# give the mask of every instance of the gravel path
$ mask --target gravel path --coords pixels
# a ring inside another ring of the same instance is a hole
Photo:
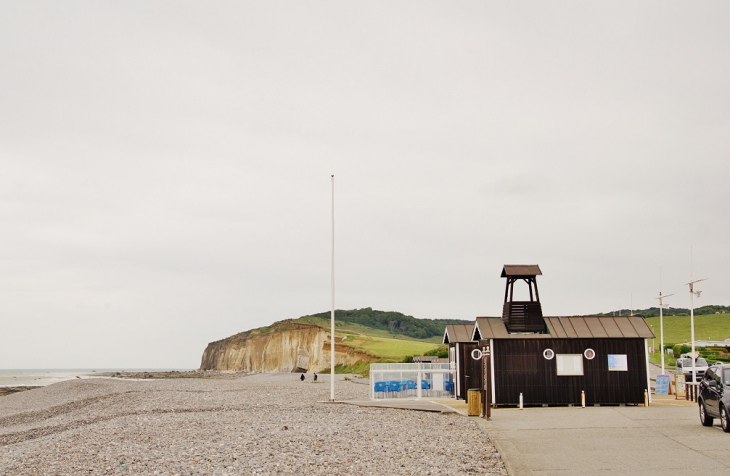
[[[112,379],[89,379],[69,381],[0,398],[0,475],[32,474],[75,475],[82,474],[205,475],[274,474],[381,475],[506,474],[502,461],[487,437],[469,418],[455,415],[321,403],[329,398],[329,375],[320,376],[320,383],[300,382],[297,374],[259,374],[230,380],[199,380],[187,379],[135,381]],[[336,399],[367,399],[368,386],[337,376]]]

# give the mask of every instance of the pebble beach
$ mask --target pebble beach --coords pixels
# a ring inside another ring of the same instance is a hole
[[[77,475],[81,474],[204,475],[278,474],[285,475],[507,475],[504,465],[488,437],[472,419],[459,415],[326,403],[330,395],[329,375],[320,375],[319,383],[299,381],[299,374],[258,374],[230,379],[167,379],[161,380],[77,379],[0,398],[0,475]],[[347,380],[336,374],[336,400],[368,399],[368,386],[357,379]]]

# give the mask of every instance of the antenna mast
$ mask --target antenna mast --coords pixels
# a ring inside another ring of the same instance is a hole
[[[693,273],[692,250],[691,246],[691,280],[687,284],[689,288],[691,300],[691,347],[692,357],[691,355],[692,363],[692,383],[696,383],[695,340],[694,311],[694,307],[693,300],[695,295],[699,298],[702,291],[694,291],[694,284],[708,279],[706,278],[697,280],[693,280]]]
[[[660,338],[661,360],[661,373],[664,374],[665,370],[664,344],[663,327],[663,307],[664,309],[663,299],[670,296],[673,296],[673,294],[667,295],[662,295],[661,288],[661,270],[660,272],[660,290],[658,300],[659,300],[660,318]]]

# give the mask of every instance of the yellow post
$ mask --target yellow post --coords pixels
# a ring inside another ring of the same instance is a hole
[[[644,406],[647,407],[648,407],[648,393],[646,389],[645,388],[644,395]]]
[[[480,416],[482,408],[481,395],[480,389],[468,389],[468,416]]]
[[[582,408],[585,408],[585,391],[582,391],[581,394],[581,404]]]

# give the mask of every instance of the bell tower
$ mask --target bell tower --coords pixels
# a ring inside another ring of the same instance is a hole
[[[507,278],[502,318],[509,333],[542,333],[546,332],[536,280],[536,275],[542,275],[539,265],[504,265],[501,275],[502,278]],[[524,281],[529,289],[529,301],[514,301],[514,284],[518,281]]]

